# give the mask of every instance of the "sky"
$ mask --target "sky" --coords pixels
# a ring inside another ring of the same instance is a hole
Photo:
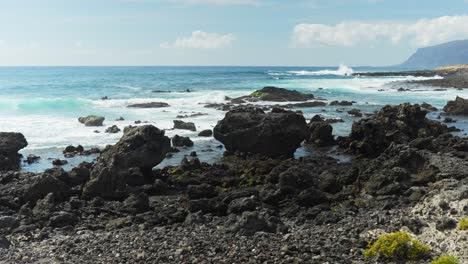
[[[342,64],[353,66],[385,66],[400,64],[419,48],[454,40],[468,38],[468,0],[241,0],[10,0],[0,0],[0,66],[87,66],[141,65],[252,66],[334,66]]]

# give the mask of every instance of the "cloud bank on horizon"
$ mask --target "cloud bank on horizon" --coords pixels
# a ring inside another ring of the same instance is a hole
[[[335,25],[313,24],[299,24],[294,27],[292,38],[293,46],[298,47],[319,47],[323,45],[344,46],[366,45],[370,46],[379,40],[389,41],[394,44],[398,44],[404,41],[408,41],[412,45],[416,47],[423,47],[433,44],[437,44],[459,38],[468,38],[468,16],[464,15],[462,16],[445,16],[432,19],[422,19],[412,22],[369,22],[347,21]]]
[[[235,40],[235,36],[232,34],[225,34],[209,33],[199,30],[193,31],[191,37],[181,37],[176,39],[174,43],[170,44],[171,43],[162,43],[161,46],[163,48],[178,48],[201,49],[216,49],[223,48],[231,46],[232,42]]]

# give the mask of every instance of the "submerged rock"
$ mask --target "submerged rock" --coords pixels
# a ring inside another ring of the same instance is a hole
[[[149,102],[151,103],[146,103],[132,104],[127,106],[127,107],[132,108],[158,108],[169,107],[170,105],[164,102]]]
[[[78,121],[86,126],[102,126],[105,119],[104,117],[95,115],[90,115],[86,117],[80,117],[79,116]]]
[[[449,101],[445,107],[442,109],[447,113],[453,115],[468,115],[468,99],[465,99],[457,96],[455,100],[453,101]]]
[[[18,151],[22,149],[28,145],[28,144],[25,138],[21,133],[7,132],[0,132],[0,171],[18,170],[20,166],[19,165],[22,155],[18,154]]]
[[[170,140],[163,131],[151,125],[137,127],[129,127],[124,130],[124,134],[120,140],[116,144],[105,149],[97,160],[91,172],[91,180],[84,185],[83,196],[88,198],[96,196],[100,196],[104,198],[118,198],[126,195],[126,184],[132,180],[132,169],[139,169],[143,175],[151,174],[151,169],[162,161],[170,150]]]
[[[228,151],[234,152],[238,151],[246,153],[257,153],[269,156],[292,156],[303,140],[308,136],[306,123],[303,116],[294,112],[280,109],[274,109],[270,114],[256,108],[242,108],[240,109],[232,110],[228,112],[223,120],[219,121],[214,130],[214,137],[223,143]]]

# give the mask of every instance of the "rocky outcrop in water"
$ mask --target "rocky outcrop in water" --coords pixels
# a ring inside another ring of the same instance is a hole
[[[461,115],[468,116],[468,99],[465,99],[457,96],[455,100],[453,101],[449,101],[445,107],[442,109],[447,113],[453,115]]]
[[[455,130],[439,122],[432,121],[426,118],[427,111],[421,109],[420,105],[413,105],[405,103],[398,106],[386,106],[376,114],[368,118],[355,122],[352,126],[352,131],[349,137],[345,138],[341,138],[341,146],[356,154],[362,155],[368,157],[376,157],[386,149],[392,142],[401,144],[408,143],[413,139],[436,136]]]
[[[335,144],[334,136],[332,134],[333,128],[330,124],[320,117],[321,116],[315,115],[311,120],[308,125],[309,130],[310,134],[309,138],[307,140],[308,143],[313,145],[317,147],[324,147],[329,146]]]
[[[131,183],[138,175],[147,176],[151,176],[151,169],[162,161],[170,149],[170,139],[164,135],[165,132],[151,125],[136,127],[128,127],[124,130],[124,134],[117,144],[105,149],[97,160],[91,172],[91,179],[84,187],[82,195],[89,198],[97,196],[105,198],[118,198],[126,195],[126,185]]]
[[[21,133],[7,132],[0,132],[0,171],[17,170],[19,169],[20,165],[19,165],[22,155],[18,154],[18,151],[26,147],[28,144],[25,138]]]
[[[173,129],[178,129],[185,130],[196,131],[196,127],[194,123],[192,122],[186,122],[179,120],[175,120],[173,121],[174,125]]]
[[[258,90],[247,96],[243,96],[238,98],[232,99],[231,102],[236,104],[240,103],[249,102],[261,101],[282,102],[305,101],[310,100],[315,98],[312,94],[307,94],[299,92],[295,90],[290,90],[282,88],[273,87],[269,86],[262,89]]]
[[[151,102],[149,103],[143,103],[133,104],[126,106],[129,108],[160,108],[169,107],[170,105],[164,102]]]
[[[256,108],[242,108],[228,112],[223,120],[219,121],[214,130],[214,138],[223,143],[227,150],[233,152],[238,151],[248,153],[258,153],[270,156],[291,156],[307,136],[307,128],[305,120],[303,116],[294,112],[280,109],[274,109],[270,114]]]
[[[80,117],[79,116],[78,121],[86,126],[102,126],[105,119],[104,117],[95,115],[90,115],[86,117]]]
[[[171,139],[173,147],[192,147],[194,144],[192,140],[188,137],[178,136],[180,135],[176,135]]]

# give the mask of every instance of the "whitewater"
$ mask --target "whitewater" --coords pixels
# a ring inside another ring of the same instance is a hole
[[[196,113],[202,113],[207,115],[183,120],[195,123],[198,131],[212,129],[225,113],[214,109],[203,107],[209,103],[224,103],[227,97],[236,97],[248,94],[265,86],[274,86],[311,93],[327,101],[340,100],[357,101],[353,108],[358,108],[367,113],[372,113],[387,104],[398,104],[403,102],[418,103],[427,102],[441,109],[448,100],[453,100],[457,95],[468,97],[467,90],[459,91],[454,89],[438,90],[433,87],[418,87],[417,91],[409,92],[399,92],[397,88],[409,86],[404,81],[425,79],[420,77],[354,77],[352,73],[370,71],[391,71],[396,69],[386,68],[353,68],[342,65],[338,67],[4,67],[0,68],[0,126],[2,131],[22,132],[28,140],[29,146],[22,151],[23,155],[35,154],[43,157],[38,164],[29,165],[23,164],[24,170],[39,171],[52,166],[48,158],[63,158],[61,152],[65,146],[82,144],[85,148],[104,146],[115,143],[122,136],[122,132],[115,134],[104,133],[105,128],[116,124],[119,128],[134,124],[139,120],[166,130],[168,137],[177,134],[191,137],[195,144],[194,148],[183,151],[161,165],[178,163],[182,157],[192,151],[197,151],[201,160],[211,162],[221,157],[222,149],[217,148],[220,143],[211,138],[198,138],[196,132],[172,129],[175,116]],[[346,122],[333,124],[335,135],[346,135],[350,130],[351,125],[355,118],[336,111],[336,107],[327,106],[301,109],[307,119],[316,114],[329,118],[341,118]],[[85,127],[77,121],[78,117],[92,114],[105,116],[104,127]],[[171,107],[155,109],[141,109],[127,108],[128,104],[165,101]],[[84,160],[90,160],[95,157],[82,157],[70,160],[67,166],[71,167]],[[468,127],[463,119],[458,125]],[[125,121],[114,121],[122,116]],[[439,113],[431,113],[433,118]],[[109,100],[101,100],[106,96]]]

